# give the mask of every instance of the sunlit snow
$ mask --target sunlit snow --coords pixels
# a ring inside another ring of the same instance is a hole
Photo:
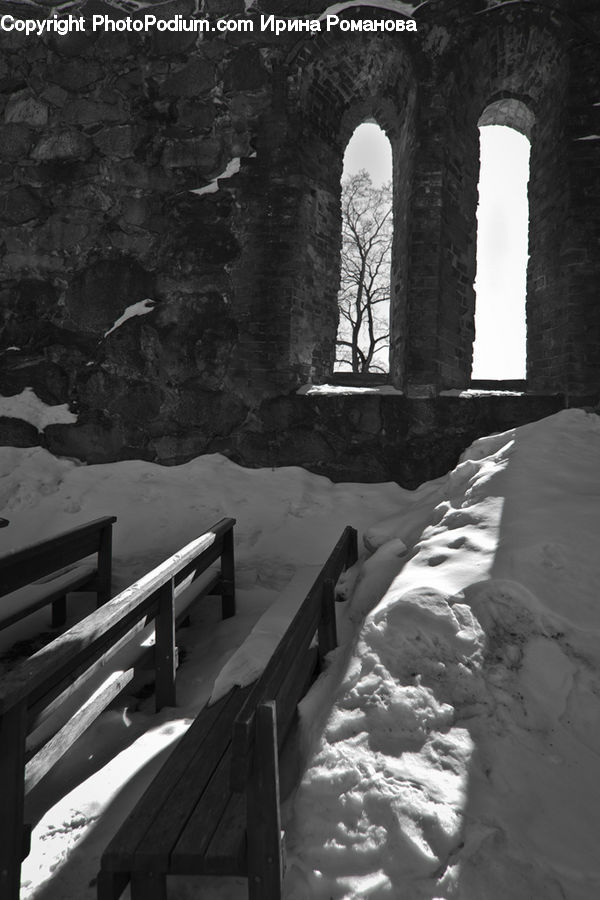
[[[197,196],[201,196],[205,194],[214,193],[218,191],[219,187],[219,179],[226,179],[231,177],[240,171],[241,161],[240,157],[236,157],[230,160],[225,169],[205,186],[189,191]]]
[[[69,424],[77,422],[77,415],[69,411],[67,403],[52,406],[45,403],[39,398],[31,387],[26,387],[18,394],[10,396],[0,396],[0,416],[4,416],[18,419],[28,422],[36,427],[39,431],[43,431],[49,424]]]
[[[438,485],[427,522],[406,557],[399,555],[387,573],[388,589],[371,610],[382,588],[376,571],[358,581],[350,602],[355,612],[367,613],[328,716],[320,714],[316,692],[303,704],[306,730],[316,746],[297,795],[292,825],[288,829],[288,898],[424,898],[586,900],[600,893],[600,859],[596,848],[600,795],[598,768],[600,748],[600,610],[597,600],[600,566],[596,547],[600,523],[600,418],[577,410],[475,443],[463,462]],[[407,531],[403,512],[378,528],[378,552]],[[329,688],[320,685],[324,703]]]
[[[145,315],[151,312],[155,307],[155,301],[148,298],[144,300],[128,306],[122,314],[104,334],[105,338],[121,326],[128,320],[133,317]]]
[[[22,900],[93,900],[100,853],[173,744],[215,687],[259,672],[318,565],[323,561],[346,523],[358,526],[364,548],[360,562],[337,587],[345,602],[337,604],[340,646],[302,705],[301,748],[307,763],[298,791],[284,802],[287,871],[284,895],[288,900],[331,898],[400,898],[438,900],[587,900],[600,895],[600,858],[596,850],[600,819],[600,608],[598,603],[600,510],[600,418],[580,410],[568,410],[542,421],[476,441],[451,473],[410,493],[394,485],[334,484],[297,468],[245,470],[219,456],[202,457],[183,466],[164,468],[138,460],[92,467],[53,457],[41,449],[0,449],[0,504],[11,524],[0,532],[0,544],[5,550],[101,514],[115,513],[116,587],[122,587],[223,515],[236,516],[238,615],[223,623],[209,602],[177,639],[186,652],[178,673],[178,707],[153,714],[151,701],[124,694],[41,784],[30,811],[35,825],[32,852],[23,865]],[[246,898],[245,879],[178,879],[170,884],[169,900]],[[36,629],[48,628],[42,612]]]

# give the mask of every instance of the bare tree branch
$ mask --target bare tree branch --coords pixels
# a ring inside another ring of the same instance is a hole
[[[350,365],[353,372],[386,371],[381,360],[375,356],[390,343],[388,330],[391,265],[391,250],[393,234],[392,209],[392,190],[391,183],[375,189],[365,169],[343,180],[342,187],[342,250],[340,287],[338,303],[340,317],[337,341],[336,362]]]

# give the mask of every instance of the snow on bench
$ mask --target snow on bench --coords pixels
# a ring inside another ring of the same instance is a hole
[[[217,677],[208,704],[213,704],[228,693],[235,686],[244,687],[250,684],[262,673],[284,633],[300,607],[320,571],[321,566],[312,565],[299,568],[273,604],[265,611],[243,643],[229,659]]]
[[[3,814],[0,818],[0,895],[3,900],[19,900],[20,863],[29,853],[30,827],[24,824],[24,798],[136,674],[134,667],[105,674],[116,661],[122,665],[132,656],[140,656],[139,633],[146,634],[149,620],[153,622],[149,636],[154,644],[155,691],[156,709],[176,703],[175,671],[176,665],[175,630],[178,618],[186,616],[191,600],[208,592],[221,594],[221,610],[224,618],[235,615],[233,526],[236,520],[225,518],[43,648],[11,669],[0,683],[0,795],[3,801]],[[6,589],[16,587],[26,565],[22,551],[9,557],[18,564],[11,569],[5,562]],[[48,572],[51,562],[45,549],[39,552],[37,577],[43,564]],[[105,679],[98,688],[95,680],[98,676]],[[85,703],[78,703],[83,690]],[[83,544],[91,537],[87,530]],[[212,565],[219,561],[217,572]]]

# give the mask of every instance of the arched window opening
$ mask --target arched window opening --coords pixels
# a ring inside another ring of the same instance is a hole
[[[522,380],[526,374],[526,319],[525,310],[529,223],[528,184],[529,176],[530,138],[534,116],[525,104],[513,99],[504,99],[489,105],[479,119],[480,141],[480,159],[479,200],[477,212],[477,271],[475,283],[476,301],[472,379],[477,380]]]
[[[342,238],[340,288],[338,296],[339,321],[336,342],[336,358],[334,371],[363,375],[389,372],[389,324],[390,290],[393,229],[392,206],[392,155],[390,142],[379,126],[367,121],[355,130],[346,148],[342,178]]]

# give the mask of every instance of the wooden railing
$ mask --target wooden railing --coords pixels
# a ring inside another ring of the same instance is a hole
[[[151,621],[155,621],[155,658],[156,708],[176,703],[175,679],[176,663],[175,628],[178,601],[190,597],[190,602],[207,593],[221,593],[223,618],[235,614],[233,529],[235,519],[226,518],[157,567],[4,676],[0,688],[0,795],[3,799],[0,820],[0,896],[5,900],[19,900],[20,861],[29,853],[30,829],[24,826],[24,797],[133,677],[134,668],[112,674],[74,715],[61,713],[62,706],[95,675]],[[27,747],[27,736],[50,718],[53,726],[52,736],[40,747]],[[220,569],[213,573],[208,568],[220,558]]]
[[[8,553],[0,558],[0,599],[24,587],[30,587],[39,579],[51,575],[94,554],[98,557],[95,567],[86,572],[83,567],[67,573],[55,583],[51,581],[37,587],[39,596],[32,602],[28,602],[6,614],[2,614],[2,604],[0,600],[0,629],[6,628],[47,605],[52,605],[52,625],[63,625],[66,619],[66,593],[75,590],[96,591],[98,607],[110,599],[112,556],[112,526],[117,518],[109,515],[84,524],[24,548]]]
[[[279,795],[279,751],[290,736],[298,705],[319,670],[319,661],[336,645],[334,586],[341,572],[357,560],[356,530],[347,527],[279,643],[262,676],[252,685],[236,688],[201,711],[111,841],[103,856],[97,882],[99,900],[117,900],[131,880],[131,900],[167,897],[167,878],[172,875],[247,875],[249,900],[279,900],[282,874],[282,846]],[[318,631],[318,647],[312,644]]]
[[[357,532],[352,526],[347,526],[317,577],[309,592],[282,638],[260,677],[256,682],[234,724],[232,742],[231,786],[234,791],[244,791],[247,782],[254,738],[254,718],[257,707],[264,702],[277,700],[278,737],[280,744],[285,740],[296,708],[286,702],[286,689],[298,681],[305,666],[305,658],[316,632],[318,636],[318,656],[321,661],[337,644],[334,589],[340,574],[357,561]]]

